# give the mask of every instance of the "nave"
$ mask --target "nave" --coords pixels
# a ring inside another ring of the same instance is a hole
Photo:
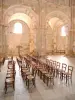
[[[70,83],[71,84],[66,84],[65,82],[60,80],[60,78],[56,77],[58,78],[54,78],[54,85],[48,85],[48,86],[43,82],[38,75],[36,75],[36,79],[35,82],[36,86],[34,87],[31,83],[29,89],[26,85],[25,79],[24,81],[21,75],[21,70],[20,70],[15,56],[14,58],[15,63],[16,61],[15,66],[16,73],[15,76],[15,89],[14,91],[12,87],[8,87],[7,92],[5,95],[4,87],[5,83],[5,79],[7,71],[8,60],[5,60],[4,64],[1,68],[0,77],[0,100],[75,100],[75,82],[74,78],[75,74],[75,70],[73,70],[72,84]],[[74,63],[75,58],[66,58],[73,67]],[[57,59],[59,60],[61,57],[61,56],[58,57],[57,55],[54,59],[53,55],[52,58],[50,55],[49,57],[54,60]],[[44,61],[44,58],[39,59]]]

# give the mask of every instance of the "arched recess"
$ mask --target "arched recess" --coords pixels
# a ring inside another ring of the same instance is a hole
[[[45,37],[46,37],[45,41],[45,45],[46,49],[45,47],[46,51],[45,49],[46,53],[47,54],[48,54],[52,52],[52,45],[53,37],[52,39],[53,35],[52,37],[53,33],[51,25],[48,24],[48,21],[46,24],[46,28]]]
[[[38,30],[38,15],[33,11],[31,7],[26,6],[22,5],[16,5],[9,7],[5,12],[3,17],[4,19],[4,24],[8,26],[10,25],[8,24],[12,21],[16,20],[20,20],[24,22],[28,25],[30,32],[29,31],[29,35],[30,41],[29,39],[30,52],[31,52],[36,49],[36,33],[38,32],[37,28]]]
[[[20,54],[22,54],[23,55],[28,53],[30,48],[29,45],[30,37],[29,36],[30,30],[27,24],[21,20],[14,20],[10,22],[8,26],[8,29],[6,31],[7,45],[8,45],[7,54],[9,55],[13,54],[11,55],[15,54],[13,55],[18,55],[19,51],[18,50],[18,46],[21,46],[20,50]],[[14,27],[15,23],[16,23],[19,22],[22,26],[22,33],[19,34],[15,33],[14,32]]]
[[[66,15],[62,11],[54,11],[48,14],[48,15],[46,16],[46,26],[50,25],[51,28],[52,29],[52,41],[49,40],[48,38],[48,41],[50,41],[52,43],[52,50],[53,52],[57,52],[57,50],[66,50],[67,47],[68,47],[68,36],[64,37],[61,36],[61,28],[62,28],[62,26],[65,26],[65,28],[68,28],[69,29],[70,26],[70,20],[69,17]],[[66,45],[65,42],[67,42]],[[60,41],[62,41],[60,42]],[[67,35],[68,35],[68,34]],[[64,43],[64,44],[63,43]],[[62,45],[63,44],[63,45]],[[64,46],[65,45],[65,46]],[[62,46],[62,47],[61,47]]]

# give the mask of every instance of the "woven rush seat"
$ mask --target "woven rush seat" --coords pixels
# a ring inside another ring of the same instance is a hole
[[[33,73],[29,72],[26,72],[26,75],[31,75]]]
[[[49,72],[45,71],[42,71],[42,74],[47,74]]]
[[[45,75],[45,76],[50,78],[54,76],[48,73],[46,74]]]
[[[51,85],[51,82],[54,86],[54,78],[53,74],[48,74],[50,73],[46,74],[45,75],[45,80],[47,80],[47,87],[49,83],[49,80]]]
[[[34,77],[35,76],[29,75],[28,74],[27,79],[32,80]]]
[[[14,78],[6,78],[5,82],[10,83],[14,82]]]
[[[7,73],[6,78],[11,78],[15,76],[12,74],[8,74]]]
[[[26,69],[21,72],[25,73],[30,71],[27,69],[26,71]]]

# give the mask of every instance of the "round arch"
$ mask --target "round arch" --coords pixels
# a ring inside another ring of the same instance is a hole
[[[30,34],[29,32],[30,36],[29,34],[30,38],[30,52],[32,52],[36,47],[36,34],[38,30],[37,31],[38,27],[37,29],[38,25],[38,15],[33,11],[31,7],[26,6],[22,5],[12,5],[14,6],[10,6],[4,13],[4,17],[3,15],[4,20],[4,24],[6,25],[10,24],[8,23],[14,20],[21,20],[25,22],[28,26],[30,30]]]
[[[56,52],[57,47],[56,46],[56,39],[57,41],[56,37],[57,33],[56,35],[56,30],[62,27],[62,26],[67,25],[68,25],[69,28],[70,26],[70,20],[68,16],[66,15],[61,11],[53,11],[47,15],[46,18],[46,26],[49,26],[49,24],[52,30],[52,32],[53,36],[52,34],[53,41],[52,39],[53,50]],[[68,38],[67,41],[68,43]],[[60,46],[60,41],[59,44]],[[63,38],[62,40],[64,40]],[[67,47],[66,45],[65,47]],[[66,41],[66,40],[65,39],[65,41]],[[67,44],[67,43],[66,42],[66,44]],[[63,47],[64,47],[64,46],[63,45]],[[61,26],[61,27],[60,27],[60,26]]]
[[[56,10],[58,11],[53,11],[49,13],[46,17],[46,21],[49,22],[50,19],[55,17],[58,18],[64,22],[65,24],[68,23],[70,24],[70,20],[68,16],[64,13],[61,11],[60,11]]]

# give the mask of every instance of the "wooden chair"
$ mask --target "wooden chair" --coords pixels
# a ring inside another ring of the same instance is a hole
[[[52,61],[52,70],[54,74],[55,77],[56,74],[56,61]]]
[[[60,70],[61,63],[56,61],[56,78],[59,74],[59,70]]]
[[[64,73],[64,74],[66,78],[66,85],[68,81],[69,84],[69,78],[71,81],[71,85],[72,83],[72,79],[73,67],[72,66],[68,66],[68,71]]]
[[[46,60],[46,64],[49,65],[50,62],[47,58]]]
[[[7,88],[10,86],[14,87],[12,88],[15,89],[14,83],[15,81],[15,64],[10,61],[9,63],[8,61],[8,67],[6,76],[5,83],[5,94],[7,92]]]
[[[28,86],[28,90],[29,88],[30,83],[32,80],[32,82],[35,87],[35,83],[36,73],[36,69],[34,69],[34,73],[32,73],[32,74],[27,76],[26,83],[26,85]]]
[[[15,89],[14,84],[14,79],[12,78],[6,78],[5,83],[5,94],[7,92],[7,88],[8,86],[12,86],[13,88],[14,89]]]
[[[61,69],[59,69],[60,78],[62,81],[65,76],[64,74],[66,71],[68,66],[66,65],[68,64],[62,63],[62,65]]]
[[[39,61],[37,68],[37,73],[39,77],[40,75],[40,69],[43,69],[42,66],[41,62]]]
[[[14,90],[15,88],[14,84],[15,80],[15,76],[14,78],[15,75],[12,73],[7,73],[5,81],[5,94],[7,91],[8,86],[12,86],[13,88]]]
[[[54,85],[54,73],[48,73],[46,74],[45,75],[45,80],[47,80],[47,87],[49,84],[50,81],[50,84]]]
[[[30,72],[29,71],[28,69],[24,69],[24,71],[23,69],[21,73],[23,80],[26,80],[27,75],[25,74]]]
[[[43,73],[45,70],[45,66],[43,62],[41,62],[40,65],[41,69],[40,67],[38,71],[39,71],[40,80],[41,78],[42,80],[43,76],[44,73]]]

